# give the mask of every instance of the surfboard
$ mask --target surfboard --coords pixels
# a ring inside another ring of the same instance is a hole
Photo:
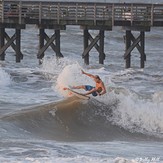
[[[81,93],[79,93],[69,88],[66,89],[69,91],[74,95],[81,99],[85,100],[89,100],[90,98],[90,97],[85,95]]]

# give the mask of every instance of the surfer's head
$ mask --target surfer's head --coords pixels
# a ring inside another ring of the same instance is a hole
[[[95,81],[98,82],[101,80],[99,76],[97,75],[95,75]]]

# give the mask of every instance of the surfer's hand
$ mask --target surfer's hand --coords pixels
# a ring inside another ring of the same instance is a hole
[[[82,74],[84,74],[86,73],[82,70],[81,69]]]

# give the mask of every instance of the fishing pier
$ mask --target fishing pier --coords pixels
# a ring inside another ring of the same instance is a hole
[[[23,58],[23,54],[21,52],[21,29],[25,29],[27,24],[32,24],[37,26],[39,30],[39,48],[37,56],[38,59],[42,59],[44,57],[46,49],[50,46],[53,49],[57,57],[63,57],[60,46],[61,43],[60,38],[60,30],[66,30],[66,25],[78,25],[83,31],[83,49],[82,57],[84,60],[85,64],[89,64],[89,54],[90,50],[94,47],[99,54],[99,63],[104,64],[105,57],[106,57],[104,49],[104,39],[106,31],[112,31],[113,26],[121,26],[126,31],[125,40],[126,47],[125,48],[124,58],[126,63],[126,68],[131,67],[131,54],[133,49],[136,47],[140,54],[140,67],[144,68],[146,59],[145,48],[145,32],[149,32],[152,27],[163,27],[163,4],[155,4],[133,3],[111,3],[77,2],[36,1],[16,0],[0,0],[0,60],[5,60],[5,52],[9,46],[15,51],[16,57],[16,62],[20,62]],[[6,30],[8,28],[16,29],[13,36],[9,36]],[[96,37],[91,36],[89,30],[97,30],[99,31]],[[53,29],[54,33],[49,37],[46,33],[46,29]],[[135,37],[132,31],[136,31],[139,33],[139,37]]]

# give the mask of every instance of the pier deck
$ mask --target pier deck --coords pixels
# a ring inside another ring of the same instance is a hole
[[[22,1],[10,0],[0,1],[0,22],[5,23],[16,24],[14,23],[23,24],[44,24],[48,23],[50,25],[91,25],[98,26],[96,25],[103,26],[103,25],[110,26],[124,26],[128,25],[137,26],[163,26],[163,4],[146,4],[140,3],[142,4],[136,3],[95,3],[91,2],[87,3],[81,2],[66,2],[30,1],[26,1],[20,0]]]

